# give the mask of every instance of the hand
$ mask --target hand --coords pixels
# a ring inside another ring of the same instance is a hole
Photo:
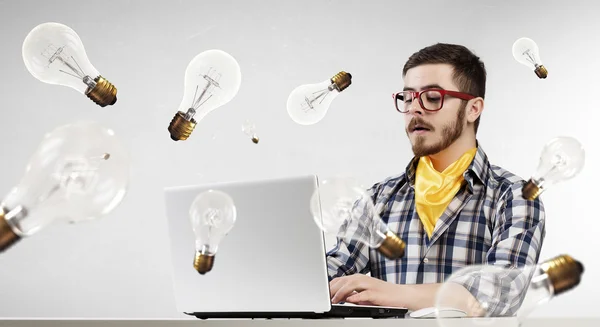
[[[398,288],[402,285],[393,284],[385,281],[361,274],[355,274],[353,275],[340,277],[333,279],[330,283],[331,303],[348,302],[361,305],[389,306],[403,307],[398,299],[399,293]]]

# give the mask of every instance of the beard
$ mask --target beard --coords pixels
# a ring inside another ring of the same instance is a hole
[[[463,125],[466,114],[466,104],[465,102],[459,110],[455,120],[442,127],[441,134],[441,140],[433,144],[427,145],[427,135],[417,135],[412,146],[412,150],[415,156],[419,157],[432,155],[442,151],[448,147],[458,139],[462,135],[463,129]],[[430,131],[434,133],[434,130]]]

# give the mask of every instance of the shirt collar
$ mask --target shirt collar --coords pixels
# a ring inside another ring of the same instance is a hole
[[[478,141],[476,141],[477,150],[473,160],[463,174],[464,178],[468,183],[472,190],[477,178],[482,185],[489,178],[490,170],[490,166],[487,155]],[[405,170],[405,175],[411,187],[414,187],[417,166],[420,158],[418,157],[413,157]]]

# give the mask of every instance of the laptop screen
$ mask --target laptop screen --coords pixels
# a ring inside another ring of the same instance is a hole
[[[310,199],[317,188],[317,176],[294,177],[253,181],[242,181],[167,188],[165,192],[166,217],[168,225],[174,292],[178,311],[183,312],[327,312],[331,309],[325,254],[324,235],[313,220],[310,210]],[[220,242],[211,270],[203,275],[199,274],[194,267],[196,237],[192,230],[189,212],[193,201],[198,194],[209,190],[218,190],[230,196],[236,208],[236,220],[232,229]]]

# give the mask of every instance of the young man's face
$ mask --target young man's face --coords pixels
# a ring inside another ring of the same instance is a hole
[[[427,156],[440,152],[449,146],[461,136],[466,125],[465,110],[466,104],[462,105],[462,100],[447,95],[443,100],[443,107],[437,111],[428,111],[423,109],[416,98],[409,104],[409,111],[405,114],[405,129],[411,143],[415,156]],[[420,91],[424,89],[437,88],[454,91],[459,91],[452,78],[453,69],[451,65],[445,64],[428,64],[415,67],[408,70],[404,78],[405,90]],[[423,100],[427,99],[427,95],[422,95]]]

